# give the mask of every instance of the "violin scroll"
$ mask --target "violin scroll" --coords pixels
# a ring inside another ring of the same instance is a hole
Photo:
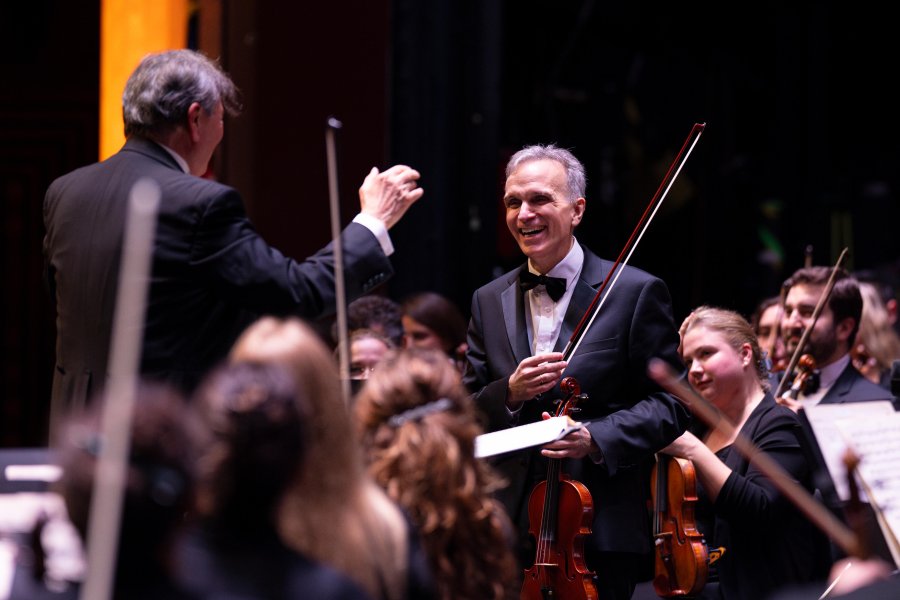
[[[560,384],[561,389],[565,395],[565,399],[560,401],[555,416],[564,416],[571,415],[580,411],[577,407],[577,402],[586,399],[586,395],[581,393],[580,385],[574,377],[569,376],[563,379]]]

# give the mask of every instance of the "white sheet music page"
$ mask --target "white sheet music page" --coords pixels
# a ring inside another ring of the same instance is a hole
[[[890,401],[876,401],[839,404],[821,404],[805,407],[803,409],[811,426],[829,472],[834,483],[837,494],[841,501],[847,502],[850,497],[848,484],[846,478],[846,469],[843,460],[848,444],[839,423],[851,428],[855,423],[858,428],[876,427],[879,422],[887,422],[896,417]]]
[[[862,487],[876,511],[880,525],[896,562],[900,563],[900,546],[896,537],[900,531],[900,413],[893,412],[868,419],[854,418],[837,420],[837,426],[845,441],[850,444],[860,460],[857,471]]]
[[[481,458],[548,443],[559,439],[571,432],[583,427],[582,423],[575,422],[569,417],[564,415],[524,425],[477,436],[475,442],[475,456]]]

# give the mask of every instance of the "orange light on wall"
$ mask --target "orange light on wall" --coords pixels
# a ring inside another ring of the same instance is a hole
[[[152,52],[186,47],[190,0],[101,0],[100,91],[100,141],[99,156],[101,160],[118,151],[124,142],[121,97],[127,78],[144,56]]]

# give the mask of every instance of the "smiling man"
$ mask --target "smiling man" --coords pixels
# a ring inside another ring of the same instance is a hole
[[[592,325],[582,338],[578,350],[566,359],[562,351],[614,264],[595,255],[573,237],[587,210],[585,168],[570,151],[551,145],[534,145],[517,152],[507,164],[504,198],[507,226],[528,261],[477,290],[473,296],[465,379],[493,431],[541,420],[543,413],[555,414],[555,401],[563,397],[559,384],[563,377],[573,376],[588,398],[579,401],[577,419],[587,426],[550,445],[502,455],[494,463],[511,484],[499,493],[519,531],[519,558],[525,569],[535,563],[535,544],[528,531],[540,529],[541,523],[529,523],[528,499],[535,485],[547,477],[548,458],[564,459],[562,470],[585,485],[593,498],[592,532],[584,538],[586,565],[596,573],[595,584],[601,600],[630,598],[653,546],[647,507],[653,454],[679,436],[688,425],[688,416],[681,404],[646,377],[648,359],[658,357],[683,370],[677,350],[678,342],[668,289],[661,280],[633,267],[624,267]]]

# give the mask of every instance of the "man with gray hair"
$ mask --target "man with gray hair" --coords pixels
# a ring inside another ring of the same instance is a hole
[[[613,287],[611,278],[603,294],[607,297],[574,354],[562,352],[614,265],[576,241],[573,232],[585,214],[585,169],[570,151],[551,145],[535,145],[515,153],[507,165],[504,199],[507,227],[528,261],[475,291],[472,302],[465,380],[487,420],[487,429],[493,431],[539,421],[546,413],[555,414],[555,401],[569,399],[559,385],[563,377],[574,377],[588,398],[577,402],[578,413],[572,416],[586,426],[549,445],[503,454],[494,463],[510,484],[499,493],[519,531],[519,556],[524,568],[535,563],[535,543],[528,531],[558,531],[556,524],[529,523],[529,497],[538,482],[548,477],[548,459],[563,459],[561,470],[586,487],[593,501],[592,532],[583,538],[586,566],[597,575],[593,583],[601,600],[631,598],[637,582],[650,576],[642,568],[653,563],[649,559],[653,546],[647,509],[654,452],[668,445],[685,430],[690,417],[681,404],[647,377],[647,363],[657,357],[683,372],[668,288],[661,280],[633,267],[622,267]],[[550,518],[577,519],[578,515],[559,515]]]
[[[127,141],[119,152],[103,161],[76,170],[55,180],[45,194],[44,207],[46,275],[57,309],[57,351],[52,398],[54,408],[79,405],[103,387],[107,378],[112,327],[129,194],[137,180],[151,177],[161,190],[152,260],[140,369],[144,377],[164,380],[190,392],[209,369],[224,357],[243,328],[262,314],[295,315],[311,320],[335,311],[334,258],[331,243],[306,261],[295,261],[269,246],[252,227],[238,191],[206,177],[212,155],[224,135],[224,114],[237,115],[240,110],[239,91],[217,63],[192,49],[155,53],[144,58],[127,81],[123,96],[123,114]],[[374,167],[360,186],[360,212],[341,234],[348,299],[367,293],[394,273],[388,258],[393,249],[387,232],[424,192],[417,187],[418,171],[400,164],[381,172]]]

